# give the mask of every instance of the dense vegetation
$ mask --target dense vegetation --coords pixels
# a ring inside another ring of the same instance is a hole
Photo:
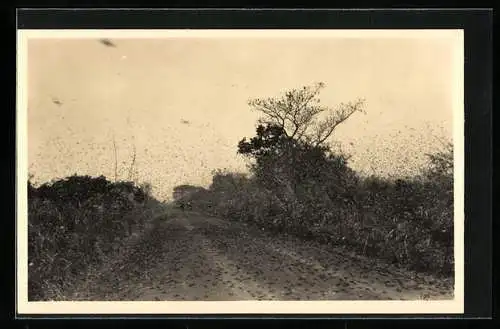
[[[29,180],[28,185],[28,250],[29,274],[28,286],[29,300],[41,300],[60,299],[65,295],[69,287],[77,282],[93,267],[97,267],[118,252],[121,246],[132,233],[141,231],[147,219],[151,217],[151,212],[156,201],[150,197],[150,187],[146,185],[138,186],[132,182],[110,182],[104,176],[96,177],[75,175],[36,187]]]
[[[324,84],[288,91],[283,97],[251,100],[248,105],[262,114],[256,129],[256,135],[250,139],[244,138],[237,144],[237,152],[249,159],[250,175],[219,170],[214,173],[212,183],[208,189],[189,185],[181,185],[174,189],[173,197],[178,206],[227,219],[255,225],[278,235],[291,234],[323,244],[324,249],[343,244],[363,254],[381,258],[414,269],[448,276],[453,273],[453,148],[451,143],[445,143],[443,148],[428,156],[427,165],[415,176],[396,179],[362,175],[349,167],[349,156],[332,148],[329,142],[337,127],[353,115],[363,112],[363,100],[330,108],[321,105],[317,97]],[[150,196],[150,186],[126,181],[109,182],[106,178],[75,175],[36,187],[28,180],[28,251],[29,273],[28,288],[30,300],[51,300],[64,298],[67,291],[93,268],[97,268],[116,255],[132,233],[143,231],[147,220],[153,218],[153,209],[161,204]],[[179,215],[174,211],[169,216]]]
[[[263,114],[253,138],[240,140],[237,152],[251,159],[250,175],[219,170],[214,174],[212,183],[208,190],[200,189],[184,195],[177,201],[182,205],[188,204],[196,210],[233,220],[253,223],[278,234],[292,234],[324,243],[325,247],[341,244],[355,249],[364,254],[381,258],[414,269],[444,275],[452,275],[454,266],[453,253],[453,146],[448,142],[443,149],[428,155],[427,166],[412,177],[395,179],[372,176],[368,177],[360,175],[349,167],[349,157],[341,152],[332,150],[327,141],[334,132],[336,127],[358,112],[362,112],[363,101],[340,105],[337,109],[321,106],[317,96],[323,84],[318,85],[290,91],[280,98],[258,99],[250,101],[249,106]]]

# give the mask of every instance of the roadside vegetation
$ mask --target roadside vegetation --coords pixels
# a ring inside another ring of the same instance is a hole
[[[364,100],[359,100],[332,108],[321,105],[318,96],[324,85],[320,84],[291,90],[279,97],[250,100],[250,107],[261,114],[254,137],[241,139],[236,151],[249,159],[250,175],[218,169],[214,174],[212,184],[208,189],[187,185],[179,186],[174,195],[177,204],[181,207],[232,220],[256,225],[277,235],[292,234],[303,238],[320,242],[327,248],[339,245],[347,246],[365,255],[379,258],[410,269],[451,277],[454,269],[453,248],[453,148],[452,142],[446,142],[432,154],[427,154],[427,162],[420,172],[410,177],[391,178],[362,175],[350,168],[348,155],[332,147],[330,142],[337,127],[353,116],[364,112]]]
[[[143,232],[147,224],[161,204],[150,195],[151,187],[147,184],[140,185],[127,181],[109,182],[104,176],[96,177],[74,175],[66,178],[36,186],[29,180],[28,185],[28,295],[29,301],[44,300],[66,300],[75,285],[80,283],[96,269],[117,256],[125,244],[132,236]]]
[[[288,91],[283,96],[251,100],[248,106],[261,114],[253,137],[240,139],[234,151],[248,159],[250,174],[216,170],[209,188],[186,185],[175,187],[173,195],[175,203],[167,206],[151,197],[151,185],[116,179],[118,175],[115,142],[115,178],[112,182],[105,177],[72,176],[35,186],[30,178],[28,185],[28,300],[65,300],[94,273],[125,253],[125,246],[136,236],[149,237],[145,232],[150,222],[183,216],[191,211],[253,225],[278,236],[291,235],[320,243],[325,249],[342,245],[363,254],[415,270],[451,277],[454,269],[453,246],[453,144],[447,141],[432,154],[427,154],[427,162],[419,172],[410,177],[389,178],[374,175],[366,176],[350,168],[348,155],[332,146],[331,142],[337,128],[351,117],[364,112],[364,100],[358,100],[331,108],[322,105],[318,96],[324,85],[320,84]],[[129,172],[135,167],[135,150]]]

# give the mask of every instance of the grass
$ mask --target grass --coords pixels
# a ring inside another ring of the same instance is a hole
[[[29,182],[28,215],[28,243],[29,247],[28,260],[29,264],[28,277],[28,297],[30,301],[45,300],[65,300],[75,286],[84,282],[97,272],[99,268],[114,258],[134,235],[141,234],[159,207],[159,203],[146,194],[132,182],[109,182],[103,177],[74,176],[35,187]]]
[[[173,219],[198,212],[208,215],[252,225],[278,236],[293,235],[322,244],[326,249],[341,245],[362,254],[385,260],[403,267],[447,277],[453,276],[453,173],[438,170],[427,174],[398,180],[376,177],[355,177],[346,188],[341,181],[319,175],[317,180],[307,181],[294,189],[278,185],[265,185],[257,177],[228,172],[216,172],[210,189],[200,189],[188,197],[191,209],[183,211],[174,204],[164,205],[152,198],[141,187],[131,182],[110,182],[103,177],[73,176],[36,187],[28,181],[28,240],[29,246],[28,297],[30,301],[43,300],[69,300],[77,288],[93,282],[103,267],[124,255],[128,244],[138,235],[148,239],[144,233],[149,223]]]
[[[289,234],[320,243],[326,248],[343,245],[360,254],[382,259],[402,267],[439,276],[450,277],[454,274],[453,241],[453,181],[449,175],[440,174],[431,177],[417,176],[399,180],[376,177],[361,177],[344,192],[329,193],[335,183],[326,179],[318,181],[301,190],[284,190],[279,187],[263,187],[254,176],[243,179],[240,173],[219,172],[213,177],[218,183],[207,190],[195,194],[190,200],[196,210],[231,220],[253,224],[278,236]]]

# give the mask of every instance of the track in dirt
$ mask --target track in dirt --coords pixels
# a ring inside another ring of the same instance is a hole
[[[101,272],[91,285],[86,287],[87,292],[79,292],[79,300],[150,301],[196,300],[201,301],[268,300],[417,300],[425,296],[431,299],[453,299],[453,280],[440,280],[395,268],[389,265],[348,252],[341,248],[330,250],[291,237],[275,238],[261,231],[240,224],[187,212],[186,215],[160,222],[127,251],[125,258],[117,260]]]

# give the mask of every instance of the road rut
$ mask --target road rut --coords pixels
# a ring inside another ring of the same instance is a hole
[[[441,280],[421,274],[406,271],[380,261],[360,256],[341,248],[331,248],[303,241],[297,238],[284,236],[278,238],[250,226],[192,213],[187,214],[160,222],[143,236],[141,240],[124,252],[124,256],[110,264],[92,282],[88,283],[74,294],[72,300],[157,301],[191,300],[197,301],[276,300],[404,300],[429,299],[453,299],[453,283],[451,279]]]

